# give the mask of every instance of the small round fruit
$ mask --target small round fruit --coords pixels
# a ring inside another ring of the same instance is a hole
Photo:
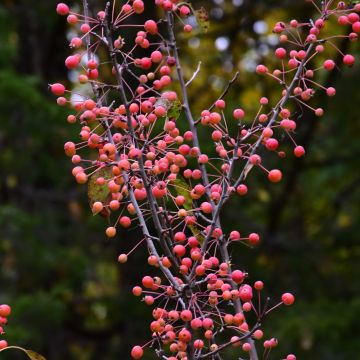
[[[281,181],[282,177],[282,173],[281,171],[277,169],[272,169],[268,174],[268,179],[272,182],[277,183]]]
[[[102,211],[104,207],[102,203],[98,201],[97,201],[92,205],[92,209],[93,213],[97,213],[96,214],[101,212]]]
[[[129,257],[125,254],[120,254],[118,257],[118,262],[121,263],[126,263],[128,258]]]
[[[54,95],[59,96],[63,95],[65,91],[65,87],[64,85],[59,83],[57,83],[50,85],[50,87],[51,91]]]
[[[62,15],[63,16],[68,15],[70,9],[69,9],[68,5],[67,5],[64,3],[58,3],[56,9],[56,11],[58,15]]]
[[[115,237],[116,233],[116,228],[114,227],[108,227],[105,232],[107,237],[111,238]]]
[[[295,157],[299,157],[297,158],[304,156],[305,154],[305,149],[301,146],[296,146],[294,150],[294,153]]]
[[[295,300],[295,298],[293,294],[289,293],[284,293],[281,298],[282,302],[286,305],[289,306],[293,304]]]
[[[7,317],[9,316],[11,312],[11,308],[10,306],[6,304],[2,304],[1,306],[0,304],[0,316],[3,317]]]
[[[343,62],[345,65],[350,67],[354,65],[355,61],[355,57],[352,55],[348,54],[343,57]]]
[[[142,358],[143,354],[144,353],[142,348],[139,346],[134,346],[132,349],[131,353],[131,357],[134,359],[138,359]]]

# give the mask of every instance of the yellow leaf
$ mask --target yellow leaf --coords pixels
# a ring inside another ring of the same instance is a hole
[[[31,360],[47,360],[43,356],[31,350],[29,350],[16,346],[9,346],[1,350],[0,351],[0,352],[8,350],[15,349],[23,351]]]
[[[43,356],[31,350],[25,350],[25,352],[31,360],[46,360]]]
[[[200,27],[202,31],[202,32],[206,33],[209,29],[210,24],[209,19],[209,17],[207,11],[206,12],[205,8],[201,7],[200,9],[194,11],[195,16]]]
[[[246,165],[244,169],[244,178],[245,180],[247,176],[249,172],[250,172],[254,165],[250,163]]]
[[[106,205],[109,203],[110,192],[107,185],[107,180],[113,178],[113,175],[111,167],[104,167],[93,174],[90,178],[88,182],[88,195],[89,203],[94,215],[98,214],[92,210],[92,205],[96,202],[100,202]],[[99,185],[96,180],[101,177],[105,179],[104,185]],[[103,215],[108,215],[106,207]]]

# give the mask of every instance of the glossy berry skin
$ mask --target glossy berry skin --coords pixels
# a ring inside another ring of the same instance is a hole
[[[237,193],[242,196],[246,195],[248,191],[248,189],[246,185],[242,184],[240,184],[236,189]]]
[[[255,233],[251,233],[249,236],[249,240],[250,244],[254,245],[258,244],[259,240],[260,242],[260,238],[259,234]]]
[[[158,28],[157,23],[153,20],[147,20],[144,24],[144,26],[145,30],[149,32],[149,33],[153,35],[157,34],[158,30]]]
[[[268,178],[271,182],[275,183],[280,182],[282,178],[282,174],[280,170],[276,169],[272,169],[268,174]]]
[[[332,60],[326,60],[323,65],[324,69],[330,71],[334,69],[335,67],[335,62]]]
[[[59,96],[63,95],[65,91],[65,86],[59,83],[57,83],[50,85],[50,87],[51,91],[54,95]]]
[[[69,11],[69,6],[64,3],[59,3],[58,5],[57,3],[56,11],[58,14],[63,16],[68,15]]]
[[[265,145],[268,150],[274,151],[278,148],[279,144],[279,142],[275,139],[271,138],[266,141]]]
[[[360,33],[360,22],[358,21],[352,24],[352,30],[356,33]]]
[[[350,67],[354,65],[355,61],[355,57],[352,55],[351,55],[348,54],[343,57],[343,62],[345,65]]]
[[[127,228],[131,226],[131,219],[129,217],[125,216],[124,216],[122,217],[121,217],[119,222],[122,227]]]
[[[256,281],[254,285],[254,288],[259,291],[261,291],[263,289],[264,285],[265,284],[261,281]]]
[[[326,92],[329,97],[331,97],[335,96],[336,92],[336,89],[334,87],[330,87],[328,88],[327,88]]]
[[[260,74],[264,74],[268,72],[268,69],[263,65],[258,65],[256,68],[256,73]]]
[[[243,118],[244,118],[245,114],[245,111],[242,109],[236,109],[233,111],[233,115],[235,119],[239,120]]]
[[[139,346],[134,346],[131,352],[131,357],[134,359],[138,359],[142,358],[144,352],[142,348]]]
[[[65,61],[65,66],[69,69],[76,69],[78,66],[80,62],[80,57],[77,55],[72,55],[68,57],[67,57]]]
[[[233,271],[231,275],[232,279],[235,283],[240,284],[242,283],[245,277],[245,275],[242,271],[238,270],[234,270],[236,271]]]
[[[118,257],[118,262],[121,263],[126,263],[128,258],[129,257],[125,254],[120,254]]]
[[[286,50],[283,48],[277,48],[275,51],[275,56],[280,59],[284,59],[286,56]]]
[[[0,316],[3,317],[7,317],[9,316],[11,312],[11,308],[10,306],[6,304],[2,304],[1,306],[0,304]]]
[[[305,149],[301,146],[296,146],[294,150],[294,155],[297,157],[303,157],[305,154]]]
[[[293,304],[295,300],[295,297],[290,293],[284,293],[281,298],[282,302],[286,305],[289,306]]]
[[[116,236],[116,232],[117,232],[115,227],[108,227],[106,230],[106,236],[110,238],[112,238]]]

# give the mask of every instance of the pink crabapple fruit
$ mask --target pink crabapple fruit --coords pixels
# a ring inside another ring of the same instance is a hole
[[[253,247],[260,242],[260,235],[254,231],[244,238],[240,223],[237,231],[221,226],[222,207],[233,195],[244,196],[258,190],[247,176],[249,171],[263,170],[271,183],[281,182],[283,174],[278,168],[267,170],[268,156],[281,161],[287,156],[286,142],[293,144],[293,156],[300,158],[305,155],[304,147],[296,144],[297,120],[294,108],[306,106],[319,118],[325,111],[306,104],[317,96],[318,88],[332,98],[337,90],[329,84],[326,89],[318,81],[318,72],[333,71],[339,65],[328,53],[329,42],[323,33],[332,17],[341,26],[348,27],[347,41],[356,41],[360,32],[360,3],[350,10],[340,2],[325,10],[315,19],[304,23],[294,19],[287,23],[279,20],[272,28],[281,45],[275,47],[273,65],[257,64],[253,73],[274,82],[274,97],[258,97],[256,112],[252,113],[245,104],[239,103],[232,110],[226,96],[236,78],[230,82],[223,94],[196,114],[192,113],[178,51],[175,20],[180,22],[184,37],[190,38],[193,32],[193,7],[177,0],[132,0],[112,9],[112,17],[102,8],[90,18],[83,13],[76,14],[64,3],[57,3],[56,10],[72,26],[70,44],[73,53],[65,58],[65,68],[76,73],[77,83],[95,91],[74,102],[74,93],[58,82],[49,86],[59,106],[69,107],[67,122],[78,129],[78,139],[64,143],[64,151],[74,165],[72,173],[77,183],[98,189],[107,196],[95,196],[90,201],[91,212],[104,216],[109,223],[105,230],[106,237],[115,239],[120,228],[139,231],[142,235],[132,245],[133,237],[126,239],[131,249],[117,256],[119,264],[126,264],[134,251],[144,251],[152,273],[141,275],[140,285],[132,288],[133,295],[152,308],[153,318],[149,325],[152,339],[143,346],[135,345],[131,351],[131,359],[141,359],[147,347],[156,347],[159,354],[170,360],[187,359],[190,351],[210,357],[209,352],[220,352],[228,346],[250,354],[251,359],[259,349],[255,346],[261,340],[266,354],[278,344],[275,338],[265,339],[261,323],[264,285],[261,279],[249,286],[250,275],[231,262],[228,247],[243,244]],[[331,51],[340,53],[343,65],[350,67],[355,64],[355,56],[338,52],[335,42],[344,35],[333,35]],[[0,305],[0,325],[5,326],[10,310],[6,305]],[[293,294],[285,292],[279,304],[292,305],[296,299]],[[215,337],[225,323],[230,336],[222,342]],[[114,93],[111,104],[101,93],[108,87]],[[254,324],[249,313],[255,313],[260,308],[258,323]],[[105,84],[106,74],[113,74],[113,84]],[[294,31],[301,39],[298,45],[291,40]],[[321,65],[315,70],[312,59],[316,57]],[[160,11],[146,11],[153,5],[158,6]],[[0,340],[0,348],[7,346],[6,340]],[[285,360],[295,360],[296,356],[289,354]],[[156,18],[148,19],[147,14],[156,14]]]

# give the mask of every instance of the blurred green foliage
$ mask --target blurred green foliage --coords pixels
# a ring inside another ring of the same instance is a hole
[[[146,266],[146,255],[137,250],[128,264],[120,268],[116,261],[117,255],[134,244],[139,235],[138,230],[120,234],[116,240],[106,240],[104,234],[105,220],[91,215],[84,188],[75,184],[71,175],[71,165],[63,154],[62,145],[67,140],[76,138],[78,130],[66,124],[66,110],[58,108],[47,91],[47,82],[68,81],[63,62],[66,53],[66,23],[54,13],[56,1],[34,0],[5,0],[0,3],[0,238],[0,303],[6,302],[14,306],[6,337],[9,343],[33,349],[45,355],[49,360],[68,359],[81,360],[127,358],[130,346],[149,337],[148,322],[151,310],[130,295],[130,290],[148,270]],[[331,80],[337,86],[337,97],[329,100],[320,94],[314,102],[329,110],[321,120],[305,110],[300,114],[296,140],[308,149],[304,160],[295,159],[291,156],[280,162],[285,174],[283,183],[275,186],[269,184],[261,173],[254,170],[248,178],[249,196],[232,200],[222,217],[227,229],[238,229],[245,234],[253,230],[262,234],[262,244],[253,251],[244,246],[231,249],[234,261],[249,272],[251,281],[261,279],[265,281],[267,294],[275,299],[285,290],[292,290],[297,296],[296,306],[277,310],[265,324],[266,334],[281,339],[273,358],[278,359],[288,352],[296,353],[299,359],[356,359],[360,353],[358,318],[360,314],[360,254],[359,231],[360,177],[359,114],[360,92],[358,88],[360,69],[358,65],[350,69],[337,71]],[[270,27],[280,19],[308,19],[312,14],[311,6],[302,1],[279,0],[198,1],[193,4],[196,9],[203,5],[209,10],[211,22],[209,33],[194,36],[180,35],[185,74],[189,79],[201,60],[201,71],[189,88],[195,114],[215,100],[236,70],[240,71],[239,79],[226,99],[230,108],[240,105],[249,111],[256,111],[258,95],[276,97],[280,91],[270,82],[259,82],[259,78],[253,71],[254,64],[264,61],[272,65]],[[24,359],[23,354],[1,353],[1,359]],[[353,43],[350,49],[359,55],[359,46]],[[280,159],[270,158],[266,161],[279,164]],[[284,151],[291,144],[285,139]]]

